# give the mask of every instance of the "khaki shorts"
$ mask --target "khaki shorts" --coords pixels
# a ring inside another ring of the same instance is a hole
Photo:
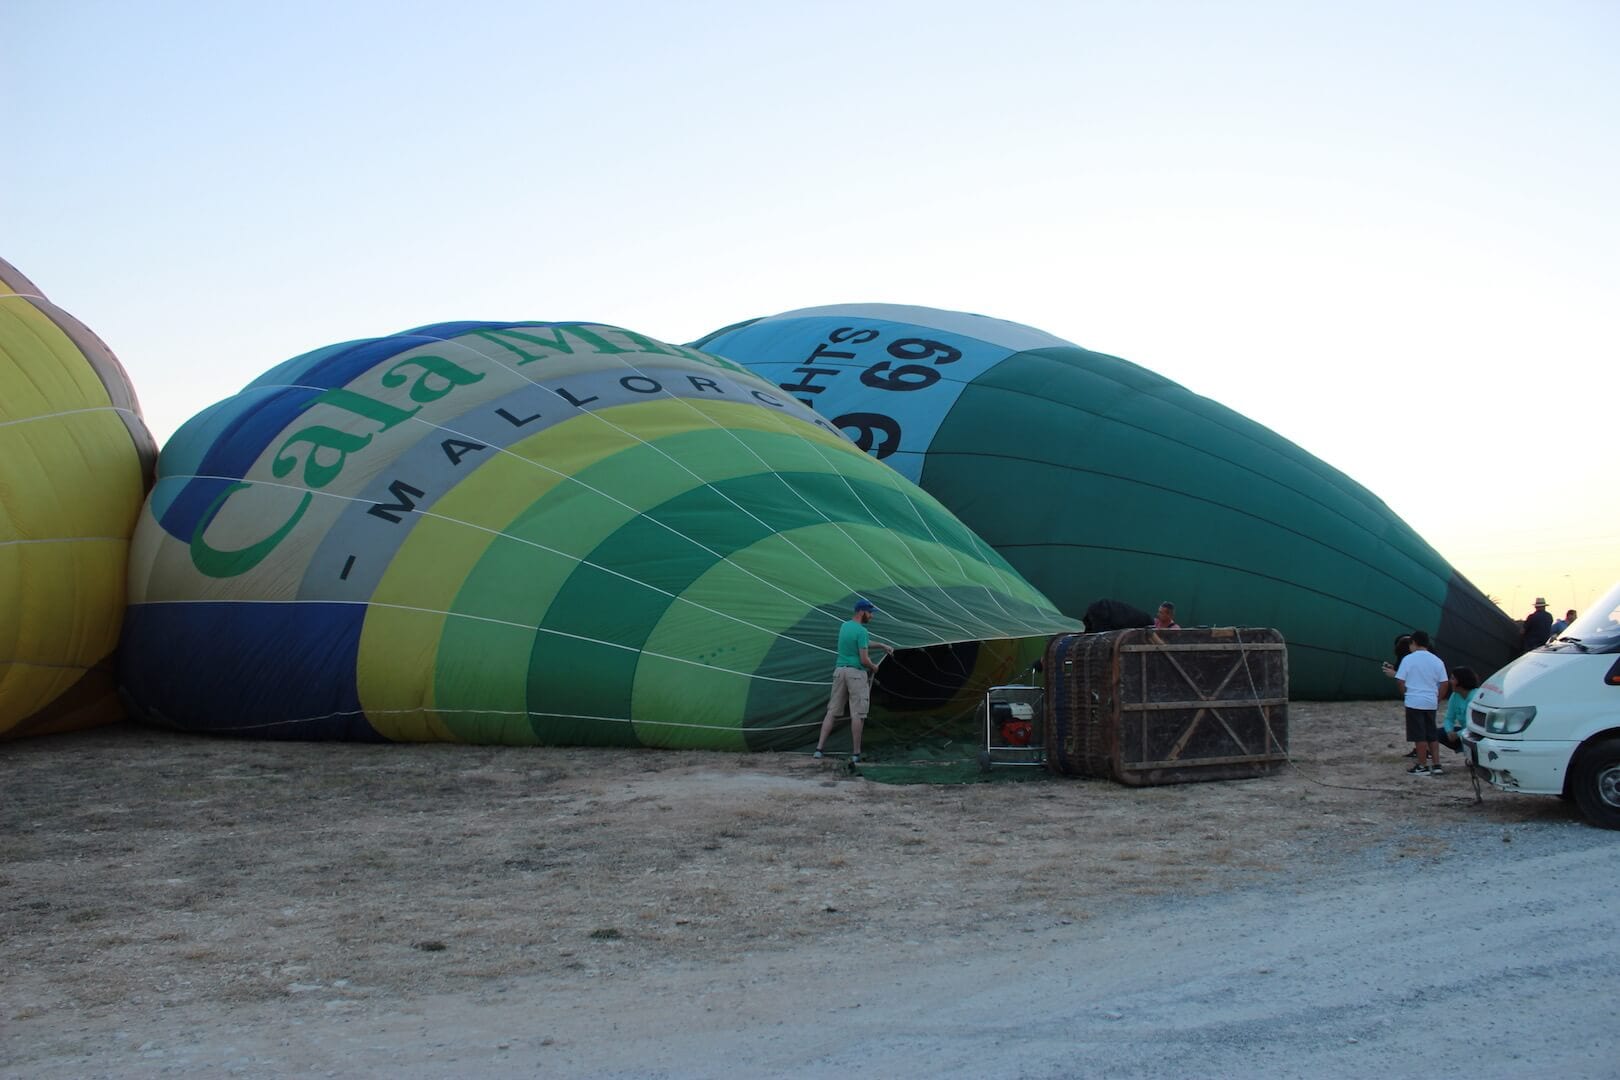
[[[826,717],[835,719],[847,709],[852,721],[865,719],[869,709],[870,687],[865,668],[837,667],[835,673]]]

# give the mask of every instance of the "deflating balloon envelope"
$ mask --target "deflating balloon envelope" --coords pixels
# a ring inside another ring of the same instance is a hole
[[[960,711],[977,686],[1012,673],[1027,640],[1075,627],[988,546],[920,489],[858,450],[811,410],[734,363],[611,326],[469,321],[332,346],[291,360],[186,424],[166,447],[136,538],[123,670],[128,693],[147,717],[183,728],[282,737],[756,748],[801,745],[815,738],[831,679],[837,630],[859,596],[877,604],[874,636],[915,652],[886,699],[893,709]]]
[[[105,344],[76,319],[47,300],[38,288],[7,262],[0,260],[0,738],[68,730],[122,718],[112,659],[124,610],[127,550],[156,452],[125,372]]]
[[[1275,626],[1289,642],[1292,693],[1322,699],[1383,696],[1391,686],[1376,668],[1396,634],[1416,627],[1431,630],[1446,661],[1492,671],[1516,653],[1514,624],[1378,499],[1350,478],[1257,423],[1128,361],[1089,351],[1030,327],[970,314],[883,303],[808,308],[727,327],[694,344],[747,366],[830,419],[869,452],[921,486],[986,540],[1064,611],[1079,617],[1093,601],[1114,597],[1151,611],[1164,599],[1174,600],[1180,624]]]

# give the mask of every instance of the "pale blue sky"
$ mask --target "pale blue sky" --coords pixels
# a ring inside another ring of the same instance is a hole
[[[128,367],[158,437],[284,358],[327,343],[448,319],[597,319],[678,341],[753,315],[845,301],[916,303],[1013,319],[1146,366],[1263,422],[1366,484],[1515,615],[1540,592],[1561,612],[1620,577],[1620,512],[1613,446],[1620,418],[1620,3],[680,3],[99,3],[8,0],[0,7],[0,92],[12,149],[0,188],[0,253],[104,338]]]

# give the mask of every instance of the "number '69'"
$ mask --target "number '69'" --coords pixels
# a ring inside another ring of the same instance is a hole
[[[940,380],[941,374],[936,367],[913,363],[893,367],[889,361],[882,361],[864,370],[859,377],[864,385],[883,390],[906,391],[923,389]],[[934,365],[949,364],[960,358],[962,354],[960,350],[939,341],[916,338],[903,338],[890,343],[886,348],[889,355],[901,360],[914,361],[931,359]]]

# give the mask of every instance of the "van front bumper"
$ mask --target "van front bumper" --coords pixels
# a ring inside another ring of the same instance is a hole
[[[1471,730],[1465,736],[1469,761],[1485,773],[1491,784],[1500,790],[1536,794],[1562,794],[1568,766],[1577,744],[1570,741],[1509,740],[1480,735]]]

